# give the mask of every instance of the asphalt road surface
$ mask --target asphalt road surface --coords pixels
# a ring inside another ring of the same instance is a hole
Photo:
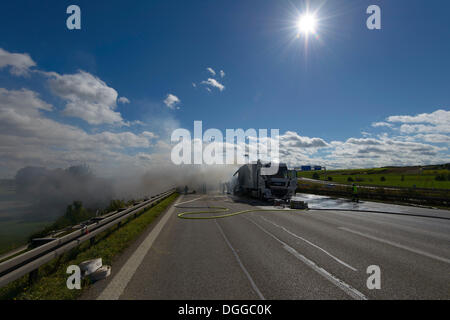
[[[206,299],[450,299],[450,211],[365,203],[360,204],[361,208],[376,209],[402,213],[402,215],[343,211],[325,211],[311,210],[302,212],[282,211],[248,213],[222,219],[198,220],[184,220],[177,217],[178,212],[205,210],[199,207],[219,206],[229,208],[232,212],[264,207],[263,203],[226,196],[214,196],[189,195],[178,198],[181,208],[172,207],[132,249],[118,265],[113,265],[113,272],[111,277],[95,286],[87,298],[106,299],[185,299],[189,300]],[[381,289],[369,289],[367,283],[369,276],[367,270],[369,266],[379,266]],[[313,206],[320,209],[320,198],[316,198]],[[359,209],[349,204],[345,209]],[[329,199],[322,198],[330,209]]]

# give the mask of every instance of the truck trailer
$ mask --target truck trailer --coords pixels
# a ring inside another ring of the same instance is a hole
[[[262,174],[261,169],[271,167],[271,163],[267,163],[263,164],[259,159],[256,163],[247,164],[242,166],[233,176],[237,178],[233,190],[233,194],[244,195],[249,195],[264,200],[272,200],[276,199],[289,200],[294,195],[297,188],[297,172],[294,170],[289,170],[286,164],[282,163],[278,164],[278,173],[271,175],[266,175]]]

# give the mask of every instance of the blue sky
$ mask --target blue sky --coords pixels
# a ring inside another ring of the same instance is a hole
[[[82,131],[89,136],[104,133],[95,139],[113,156],[131,162],[133,157],[162,153],[170,130],[177,127],[192,129],[193,120],[202,120],[205,128],[278,128],[282,132],[296,133],[285,137],[286,157],[294,165],[314,162],[339,167],[445,162],[449,160],[449,144],[450,58],[449,1],[398,0],[394,1],[356,0],[310,1],[311,9],[317,10],[317,37],[310,37],[306,48],[303,40],[297,38],[296,21],[305,8],[305,1],[261,0],[219,1],[17,1],[2,3],[0,23],[0,47],[8,54],[27,54],[33,63],[21,74],[14,73],[12,62],[0,64],[0,83],[5,101],[10,102],[12,93],[24,89],[37,94],[34,98],[53,106],[49,108],[36,107],[32,114]],[[11,149],[3,157],[4,175],[11,175],[18,166],[36,164],[62,166],[78,161],[92,162],[101,167],[102,157],[82,157],[85,148],[69,138],[69,143],[54,141],[43,144],[54,153],[52,158],[42,154]],[[127,98],[131,103],[91,100],[73,96],[83,92],[67,93],[68,88],[90,79],[98,84],[101,92]],[[67,5],[81,6],[82,30],[68,30],[65,25]],[[382,9],[382,30],[368,30],[366,8],[374,3]],[[41,136],[37,128],[29,131],[19,130],[17,136],[30,138]],[[392,156],[389,146],[402,145],[409,154]],[[164,102],[169,94],[179,99],[170,109]],[[117,142],[130,138],[136,140],[117,148]],[[204,83],[213,78],[223,89]],[[13,139],[3,132],[5,145]],[[418,158],[412,154],[419,149],[425,150]],[[314,145],[311,139],[320,139],[325,143]],[[75,149],[78,157],[67,156]],[[150,143],[142,140],[144,131]],[[62,157],[57,150],[68,151]],[[356,154],[366,156],[355,161]],[[379,146],[378,151],[367,146]],[[207,68],[215,70],[215,77]]]

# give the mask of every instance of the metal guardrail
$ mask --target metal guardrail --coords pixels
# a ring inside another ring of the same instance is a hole
[[[38,269],[41,266],[47,263],[53,259],[78,246],[82,243],[94,237],[104,231],[118,224],[141,211],[173,194],[176,191],[173,189],[159,194],[128,209],[109,214],[104,218],[85,226],[84,228],[75,231],[62,237],[0,263],[0,288],[15,280]]]

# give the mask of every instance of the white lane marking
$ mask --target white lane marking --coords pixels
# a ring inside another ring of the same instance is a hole
[[[339,263],[355,272],[359,270],[346,263],[341,260],[324,249],[308,240],[302,237],[295,234],[284,227],[277,224],[261,216],[262,219],[283,230],[287,233],[294,237],[303,241],[316,248],[324,253]]]
[[[216,219],[215,222],[223,237],[226,243],[231,250],[236,259],[244,273],[247,277],[252,287],[261,300],[265,300],[265,298],[264,297],[255,283],[253,279],[245,267],[240,259],[240,258],[236,251],[231,244],[225,234],[223,230],[217,221]]]
[[[97,300],[118,300],[144,259],[146,255],[151,248],[154,242],[167,222],[174,212],[177,202],[183,198],[183,196],[181,196],[174,205],[169,209],[150,233],[119,271],[103,291],[97,298]]]
[[[326,270],[319,266],[315,263],[299,253],[294,249],[281,240],[254,221],[246,217],[243,217],[248,220],[254,224],[260,229],[280,243],[284,249],[293,255],[298,259],[332,283],[342,290],[351,297],[357,300],[368,300],[365,295],[338,278],[330,273]]]
[[[398,243],[383,239],[370,235],[350,229],[343,227],[339,227],[338,229],[352,233],[366,238],[387,244],[402,249],[433,259],[450,264],[450,259],[449,259],[442,257],[417,249],[406,246]]]
[[[193,202],[204,198],[205,197],[202,197],[198,198],[191,200],[179,203],[178,203],[175,205],[174,206],[176,207],[180,205]]]
[[[257,208],[267,210],[271,210],[278,211],[282,210],[287,211],[294,211],[292,212],[296,211],[291,209],[292,208],[277,206],[257,206]]]

